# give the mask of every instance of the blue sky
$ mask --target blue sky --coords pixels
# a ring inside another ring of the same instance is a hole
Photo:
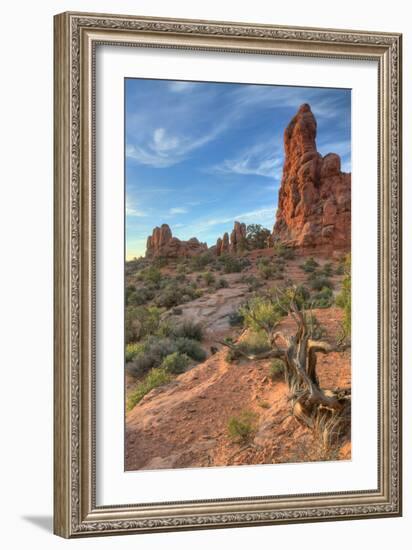
[[[168,222],[174,235],[185,240],[194,237],[212,246],[225,231],[230,231],[235,220],[247,223],[259,223],[271,229],[274,221],[283,162],[283,131],[302,103],[309,103],[318,122],[317,143],[319,152],[323,155],[333,151],[341,156],[343,171],[351,171],[350,140],[351,97],[350,90],[277,86],[136,79],[125,79],[125,118],[126,230],[126,259],[144,255],[147,237],[155,226]]]

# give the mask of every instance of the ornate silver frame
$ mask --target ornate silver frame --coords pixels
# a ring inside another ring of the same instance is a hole
[[[55,204],[55,349],[54,394],[55,411],[54,438],[54,532],[64,538],[91,535],[153,532],[393,516],[401,515],[401,34],[301,28],[235,23],[76,13],[65,13],[55,16]],[[375,491],[229,499],[126,506],[96,506],[94,466],[94,224],[94,55],[96,44],[113,44],[251,53],[376,60],[379,68],[378,88],[379,102],[379,167],[379,350],[379,488]]]

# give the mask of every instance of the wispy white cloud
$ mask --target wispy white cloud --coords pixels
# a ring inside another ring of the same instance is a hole
[[[211,219],[206,221],[203,225],[207,226],[211,226],[222,225],[228,223],[232,223],[236,220],[242,222],[253,220],[256,224],[265,219],[266,221],[269,217],[273,218],[275,211],[274,207],[264,207],[257,209],[253,210],[239,213],[233,216],[224,217]]]
[[[248,148],[241,152],[237,157],[230,159],[226,159],[221,163],[212,167],[212,172],[224,174],[255,175],[278,179],[281,170],[283,159],[282,155],[277,144],[271,140],[270,141],[264,140],[263,142]]]
[[[174,207],[169,209],[169,213],[173,215],[178,214],[184,214],[188,213],[188,209],[184,207]]]
[[[186,92],[194,88],[196,84],[197,83],[185,81],[171,81],[168,86],[170,91],[179,93],[182,92]]]
[[[169,167],[179,163],[186,158],[193,151],[212,141],[222,130],[222,125],[212,128],[210,132],[195,138],[189,135],[184,137],[170,134],[163,128],[156,128],[146,146],[138,145],[129,143],[126,147],[126,157],[136,160],[141,164],[149,165],[153,167],[162,168]]]
[[[126,216],[133,217],[146,217],[148,213],[146,213],[134,205],[132,205],[129,197],[126,197]]]

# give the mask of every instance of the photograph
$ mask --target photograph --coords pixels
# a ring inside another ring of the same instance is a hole
[[[340,461],[352,460],[351,422],[351,89],[337,88],[136,78],[124,77],[124,221],[124,395],[125,429],[124,467],[126,471]]]

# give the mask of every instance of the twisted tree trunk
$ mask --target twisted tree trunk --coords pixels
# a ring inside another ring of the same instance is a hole
[[[270,351],[255,355],[250,355],[241,350],[236,344],[228,342],[219,342],[234,350],[242,356],[250,360],[273,358],[281,359],[285,366],[285,378],[289,391],[289,398],[294,416],[311,428],[319,430],[326,446],[330,445],[332,439],[337,438],[346,428],[350,403],[348,392],[343,390],[335,392],[328,391],[324,392],[320,386],[316,368],[318,353],[329,353],[338,349],[331,347],[328,343],[312,339],[306,315],[298,309],[295,303],[291,301],[289,313],[297,325],[296,335],[290,337],[278,332],[272,332],[267,336],[272,347]],[[284,345],[280,348],[277,343],[279,339],[283,340]]]

